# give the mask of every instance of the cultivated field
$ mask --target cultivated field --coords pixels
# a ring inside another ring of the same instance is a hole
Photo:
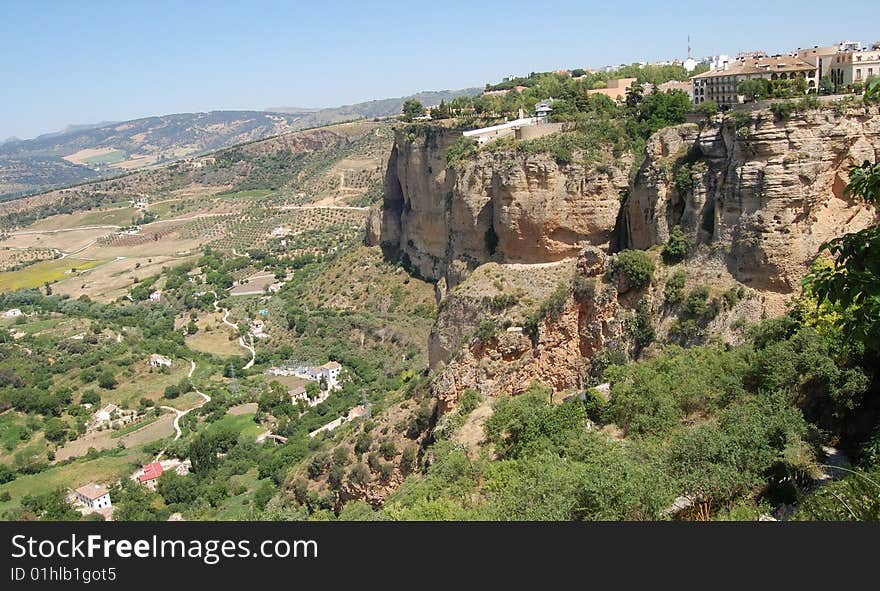
[[[68,277],[78,277],[107,261],[102,259],[92,260],[69,258],[38,262],[18,271],[0,273],[0,292],[12,291],[18,289],[37,288],[47,283],[52,283]]]
[[[90,432],[75,440],[67,443],[56,451],[56,461],[62,461],[72,457],[84,456],[91,447],[99,451],[117,447],[121,444],[127,448],[133,447],[174,435],[173,422],[174,414],[166,412],[157,419],[152,421],[148,420],[142,425],[128,433],[118,437],[113,436],[119,432],[113,430],[95,431]]]

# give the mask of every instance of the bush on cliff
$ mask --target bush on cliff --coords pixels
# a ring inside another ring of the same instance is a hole
[[[638,289],[643,289],[650,285],[653,280],[653,276],[655,269],[654,263],[650,256],[644,251],[638,250],[624,250],[619,253],[612,263],[609,272],[611,278],[618,279],[621,273],[631,288]]]

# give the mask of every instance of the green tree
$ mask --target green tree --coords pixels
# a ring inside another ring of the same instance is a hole
[[[712,100],[708,100],[701,103],[694,108],[695,112],[703,116],[707,119],[711,119],[717,115],[718,111],[718,106],[716,102]]]
[[[833,264],[815,270],[804,279],[805,288],[815,294],[819,303],[827,302],[839,312],[836,323],[849,338],[856,339],[874,351],[880,350],[880,225],[875,224],[865,229],[836,238],[822,245],[834,258]],[[850,180],[845,191],[875,207],[880,206],[880,162],[872,164],[866,160],[862,165],[850,168]]]
[[[102,388],[107,389],[111,389],[115,388],[118,383],[114,373],[111,369],[104,369],[98,376],[98,385]]]
[[[653,275],[655,268],[654,263],[649,254],[644,251],[638,250],[622,250],[616,257],[611,264],[610,271],[611,276],[619,278],[622,275],[631,288],[638,289],[646,288],[653,280]]]
[[[687,254],[687,240],[680,226],[675,226],[672,231],[661,253],[662,259],[667,265],[671,265],[683,261]]]
[[[415,118],[424,114],[425,113],[425,109],[422,103],[415,99],[408,99],[404,101],[402,108],[402,118],[406,121],[411,122]]]

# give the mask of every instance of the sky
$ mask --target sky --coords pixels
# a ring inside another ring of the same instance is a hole
[[[687,35],[691,34],[694,57],[758,49],[774,53],[850,39],[873,43],[880,32],[871,18],[828,19],[828,1],[741,1],[718,8],[704,0],[667,2],[628,0],[624,2],[448,0],[442,2],[338,1],[178,1],[0,0],[0,138],[29,138],[70,125],[123,120],[162,114],[225,109],[262,109],[279,106],[324,107],[411,94],[423,90],[459,89],[498,81],[505,76],[562,68],[591,67],[686,57]],[[847,15],[876,14],[876,0],[848,0]]]

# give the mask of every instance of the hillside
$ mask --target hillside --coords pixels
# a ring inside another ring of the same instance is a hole
[[[380,117],[389,117],[398,115],[404,102],[408,99],[416,99],[426,106],[437,105],[442,101],[447,103],[456,97],[477,95],[483,90],[479,88],[468,88],[457,90],[435,91],[423,91],[410,96],[375,100],[332,108],[314,109],[304,109],[293,107],[269,107],[266,111],[282,113],[293,113],[301,116],[299,124],[307,127],[324,125],[354,119]]]
[[[284,134],[126,175],[0,203],[0,351],[0,513],[7,519],[77,518],[59,496],[58,483],[94,480],[111,486],[117,520],[412,519],[636,520],[877,519],[880,506],[863,482],[878,475],[880,409],[873,338],[838,326],[854,311],[837,309],[800,283],[815,262],[821,243],[843,233],[876,228],[877,209],[843,188],[857,175],[851,167],[876,156],[880,138],[880,108],[854,99],[832,104],[800,103],[783,117],[770,110],[728,113],[685,124],[683,110],[640,127],[638,109],[604,103],[587,125],[562,126],[539,140],[498,141],[479,146],[462,141],[460,120],[414,125],[361,121]],[[184,471],[162,476],[155,491],[130,480],[144,460],[157,456]],[[95,404],[120,406],[120,417],[106,424],[94,418]],[[339,370],[336,379],[304,372],[303,367]],[[154,353],[168,358],[171,367],[150,365]]]
[[[90,125],[70,126],[64,131],[42,135],[32,140],[11,139],[0,144],[0,200],[105,176],[112,176],[147,167],[151,167],[238,144],[254,141],[289,132],[354,120],[388,117],[399,114],[402,103],[407,97],[378,100],[332,108],[308,109],[281,107],[259,111],[216,111],[200,113],[185,113]],[[428,105],[459,96],[477,94],[478,88],[452,91],[423,92],[413,96]]]

